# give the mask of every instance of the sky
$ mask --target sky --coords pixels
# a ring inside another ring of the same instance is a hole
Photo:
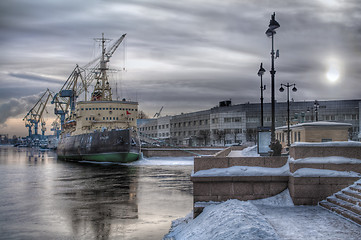
[[[298,0],[292,1],[270,0],[227,0],[223,1],[209,0],[184,0],[180,1],[150,0],[3,0],[0,4],[0,112],[0,133],[27,135],[22,119],[48,87],[53,93],[59,90],[77,64],[84,66],[95,57],[97,44],[94,40],[104,33],[106,37],[114,40],[127,33],[126,38],[111,59],[111,68],[119,70],[110,74],[115,78],[111,82],[114,96],[139,101],[139,108],[151,117],[163,106],[162,115],[171,115],[208,109],[217,105],[219,101],[231,99],[233,104],[252,102],[260,102],[260,78],[257,74],[261,61],[266,71],[263,80],[267,87],[264,93],[265,102],[270,102],[270,91],[271,39],[265,35],[272,13],[276,12],[276,19],[280,25],[274,38],[274,47],[279,50],[280,56],[275,60],[276,78],[276,101],[286,101],[286,93],[277,91],[281,83],[295,83],[298,91],[290,95],[295,101],[312,100],[361,99],[360,83],[361,69],[361,5],[358,0]],[[50,120],[53,110],[50,105],[48,116]]]

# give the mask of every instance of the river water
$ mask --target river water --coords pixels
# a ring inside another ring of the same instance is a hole
[[[192,209],[192,184],[189,179],[193,166],[193,158],[153,158],[139,161],[129,165],[109,164],[80,163],[57,160],[56,154],[50,151],[42,152],[33,149],[4,146],[0,146],[0,239],[148,239],[161,239],[169,230],[172,220],[186,216]]]

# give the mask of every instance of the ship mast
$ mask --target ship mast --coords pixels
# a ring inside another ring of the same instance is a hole
[[[107,62],[109,62],[109,58],[105,59],[106,54],[105,43],[106,39],[104,37],[104,33],[102,33],[102,38],[100,39],[102,48],[102,54],[101,56],[99,68],[98,67],[99,72],[96,74],[95,79],[97,80],[92,97],[93,102],[94,101],[111,101],[112,99],[112,95],[111,90],[108,79],[107,72],[108,68],[107,66]]]
[[[94,101],[112,101],[112,94],[110,85],[108,79],[107,70],[109,70],[107,64],[115,51],[123,40],[125,38],[126,34],[124,34],[111,46],[109,51],[106,51],[105,44],[105,42],[110,40],[104,38],[104,33],[102,33],[102,37],[101,39],[97,39],[95,40],[101,41],[102,50],[102,54],[100,60],[98,71],[95,75],[95,79],[97,80],[92,96],[91,100]]]

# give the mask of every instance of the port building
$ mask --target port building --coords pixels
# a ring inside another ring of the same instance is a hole
[[[194,112],[143,120],[138,121],[138,129],[141,137],[144,141],[174,146],[223,146],[241,144],[248,142],[256,142],[258,129],[261,125],[261,107],[260,103],[233,104],[230,100],[220,102],[217,106],[210,109]],[[356,141],[361,140],[360,128],[361,110],[361,99],[356,100],[341,100],[319,101],[290,101],[290,125],[317,122],[331,122],[346,123],[348,127],[348,139]],[[288,122],[287,106],[287,102],[277,102],[275,121],[276,128],[286,126]],[[271,126],[271,104],[266,102],[263,106],[264,116],[264,126]]]

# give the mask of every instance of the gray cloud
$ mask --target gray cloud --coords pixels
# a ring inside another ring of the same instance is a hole
[[[7,75],[14,77],[27,80],[34,82],[39,82],[54,83],[63,85],[64,84],[64,80],[56,79],[52,77],[48,76],[45,76],[33,73],[25,73],[17,72],[19,73],[13,72],[12,72]]]
[[[76,64],[82,66],[93,58],[93,38],[104,32],[107,37],[116,38],[124,33],[128,33],[126,41],[126,54],[121,46],[112,59],[114,68],[124,65],[128,68],[121,82],[123,94],[127,97],[140,100],[142,110],[152,112],[159,110],[160,106],[165,105],[164,113],[176,113],[209,108],[219,101],[231,98],[236,103],[259,102],[259,78],[256,74],[261,61],[269,72],[271,41],[265,35],[272,12],[276,10],[276,19],[282,24],[275,37],[275,48],[280,50],[280,58],[276,60],[276,85],[286,82],[295,82],[300,90],[293,96],[297,100],[319,99],[320,100],[361,98],[361,94],[358,90],[361,59],[361,7],[358,1],[314,1],[298,0],[290,2],[278,0],[249,1],[243,0],[212,1],[194,0],[176,1],[156,0],[152,1],[140,0],[99,0],[77,1],[14,0],[0,2],[0,39],[1,43],[0,72],[11,73],[2,77],[0,83],[5,87],[0,90],[7,96],[16,88],[15,84],[24,83],[14,94],[19,97],[43,91],[48,87],[55,91],[68,76]],[[338,82],[331,84],[325,77],[331,58],[335,58],[339,64],[341,74]],[[268,72],[263,76],[268,89],[265,93],[265,101],[269,101],[270,77]],[[280,101],[286,100],[284,94],[277,93],[276,97]],[[124,53],[127,61],[123,63]]]
[[[0,124],[4,124],[8,118],[12,117],[16,117],[21,114],[25,112],[27,112],[33,107],[40,97],[40,94],[37,95],[25,96],[18,99],[14,98],[12,98],[6,102],[1,104],[0,105],[0,113],[1,111],[0,118]],[[22,117],[26,116],[24,115],[25,116],[20,116]]]

